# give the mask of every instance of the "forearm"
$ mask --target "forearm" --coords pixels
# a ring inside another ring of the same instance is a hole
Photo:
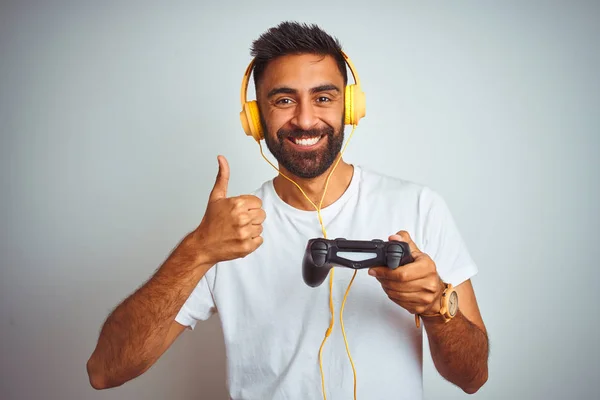
[[[444,378],[460,387],[467,393],[474,393],[486,382],[488,375],[488,341],[487,334],[471,322],[459,311],[455,317],[446,324],[441,318],[433,317],[422,317],[427,334],[430,349],[435,367]]]
[[[210,266],[202,264],[193,247],[189,242],[190,238],[186,237],[157,271],[154,276],[118,306],[107,319],[101,331],[97,345],[88,363],[88,372],[101,388],[117,386],[143,373],[160,356],[166,336],[178,312],[193,290]]]

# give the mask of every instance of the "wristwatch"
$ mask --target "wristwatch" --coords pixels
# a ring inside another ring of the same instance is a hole
[[[454,288],[452,284],[444,283],[445,287],[440,299],[441,304],[439,313],[435,314],[415,314],[415,320],[417,328],[420,328],[420,316],[430,317],[439,316],[443,318],[446,323],[450,321],[457,314],[458,310],[458,295]]]

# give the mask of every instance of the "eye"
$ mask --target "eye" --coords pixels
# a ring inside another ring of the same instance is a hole
[[[288,105],[292,103],[292,99],[288,98],[281,98],[276,101],[275,104],[280,105]]]
[[[318,97],[317,101],[320,102],[327,102],[331,101],[331,99],[325,96],[322,96]]]

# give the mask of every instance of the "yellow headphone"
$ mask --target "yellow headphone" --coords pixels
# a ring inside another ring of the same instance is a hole
[[[260,118],[257,100],[247,101],[247,91],[249,80],[254,64],[254,60],[252,60],[245,71],[242,82],[241,91],[241,102],[242,110],[240,113],[240,118],[242,126],[246,134],[254,138],[257,142],[265,138]],[[359,120],[366,115],[366,100],[365,95],[360,86],[360,80],[350,59],[342,50],[341,53],[350,69],[356,84],[345,85],[345,98],[344,99],[345,115],[344,125],[358,125]]]

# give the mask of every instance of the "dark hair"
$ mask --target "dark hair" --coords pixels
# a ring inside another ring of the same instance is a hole
[[[347,85],[347,73],[345,60],[341,53],[342,48],[338,39],[331,36],[325,32],[315,24],[310,25],[286,21],[268,30],[252,43],[251,54],[255,60],[253,71],[254,81],[256,87],[262,77],[267,64],[272,60],[278,57],[291,54],[303,54],[307,53],[325,56],[329,55],[334,58],[343,77],[344,85]]]

